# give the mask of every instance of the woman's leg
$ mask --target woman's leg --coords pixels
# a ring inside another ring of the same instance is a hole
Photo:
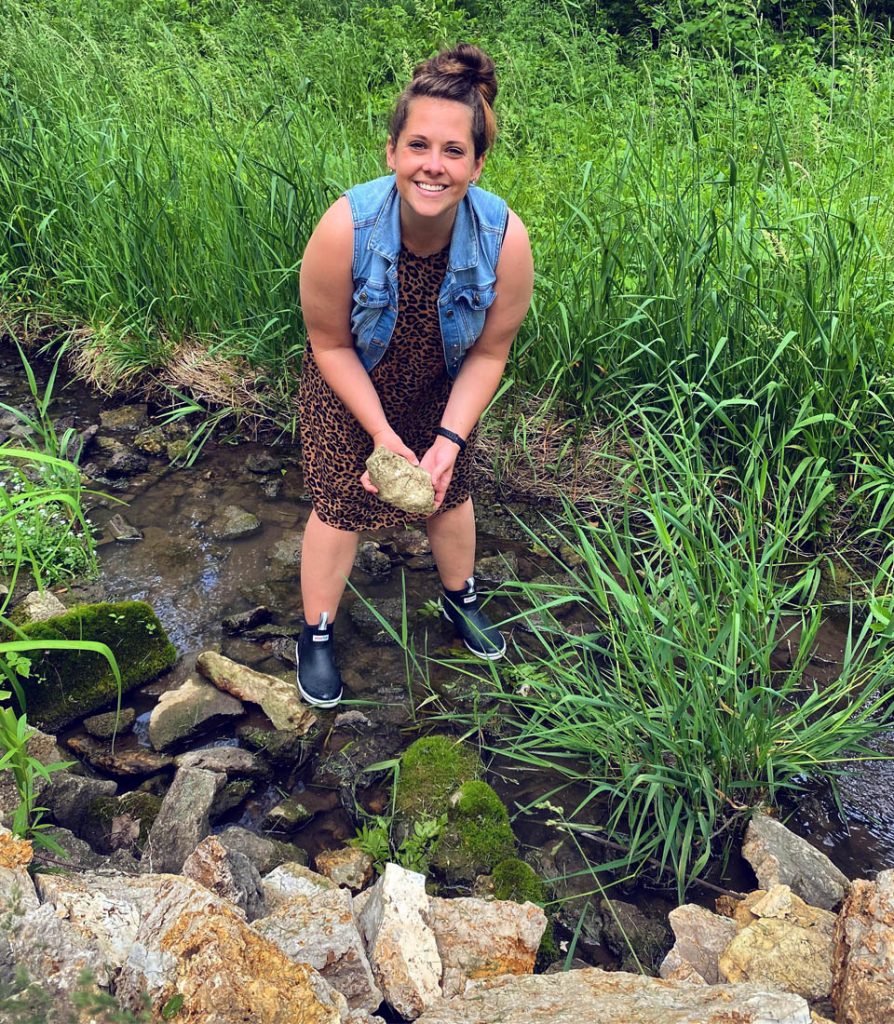
[[[313,625],[318,623],[323,612],[327,612],[329,624],[333,623],[356,555],[358,540],[358,533],[337,529],[322,522],[312,510],[307,523],[302,543],[301,562],[301,586],[304,614],[307,623]]]
[[[473,504],[470,496],[463,504],[428,519],[426,523],[429,540],[443,586],[445,590],[458,590],[465,587],[466,581],[474,572],[476,533]]]

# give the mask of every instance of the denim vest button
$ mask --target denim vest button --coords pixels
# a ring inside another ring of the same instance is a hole
[[[446,311],[446,316],[448,319],[452,319],[454,314],[454,310],[450,309]]]
[[[368,297],[367,293],[365,291],[361,293],[359,297],[361,301],[366,301]]]

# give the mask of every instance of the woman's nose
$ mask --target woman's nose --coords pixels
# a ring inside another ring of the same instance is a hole
[[[443,168],[443,162],[442,157],[439,151],[433,148],[429,151],[424,169],[433,174],[439,174]]]

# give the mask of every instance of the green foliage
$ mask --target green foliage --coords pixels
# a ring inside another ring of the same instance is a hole
[[[108,705],[123,693],[154,677],[174,663],[177,653],[150,606],[142,602],[122,602],[77,606],[50,620],[18,627],[17,632],[25,639],[17,642],[43,651],[33,662],[25,690],[28,712],[32,721],[53,732],[77,718]],[[105,654],[110,651],[117,663],[114,668]]]
[[[411,822],[423,816],[439,815],[446,808],[448,799],[463,783],[477,778],[484,771],[477,751],[447,735],[432,735],[415,740],[402,755],[394,801],[396,815]]]
[[[98,988],[92,975],[85,971],[80,976],[76,987],[68,997],[54,1001],[45,988],[29,981],[28,976],[21,972],[12,984],[0,983],[0,1010],[4,1024],[81,1024],[88,1019],[93,1024],[150,1024],[153,1018],[148,1005],[148,997],[144,999],[144,1008],[135,1012],[120,1009],[114,997]]]
[[[478,874],[487,874],[500,862],[515,855],[516,844],[505,805],[490,785],[480,780],[472,780],[461,785],[449,801],[446,826],[432,851],[431,865],[451,883],[472,881]]]
[[[383,816],[374,816],[360,826],[354,839],[349,840],[349,845],[362,850],[371,856],[377,873],[382,873],[387,863],[395,863],[411,871],[428,874],[432,849],[447,824],[447,813],[436,817],[423,814],[413,822],[408,832],[399,843],[395,843],[393,837],[393,819]]]

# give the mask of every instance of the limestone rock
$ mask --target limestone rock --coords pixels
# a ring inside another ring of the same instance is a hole
[[[413,466],[403,457],[382,446],[377,446],[365,462],[371,481],[378,489],[378,498],[408,513],[424,518],[434,513],[434,491],[430,474],[420,467]]]
[[[240,1024],[283,1024],[288,1021],[299,1021],[303,1024],[341,1024],[349,1018],[345,999],[331,990],[312,968],[290,961],[276,946],[261,937],[233,911],[195,883],[172,877],[160,888],[153,906],[143,917],[134,943],[116,985],[116,995],[126,1009],[139,1009],[144,991],[149,996],[154,1019],[160,1019],[161,1011],[176,995],[182,998],[184,1024]]]
[[[162,693],[151,713],[149,724],[149,738],[155,750],[162,751],[204,730],[220,724],[230,718],[241,716],[244,710],[240,701],[206,682],[189,677],[180,687]]]
[[[593,968],[562,973],[521,976],[508,976],[471,983],[463,995],[440,1002],[418,1018],[418,1024],[478,1024],[498,1021],[502,1024],[811,1024],[807,1003],[799,996],[780,993],[759,985],[699,986],[619,972],[607,972]]]
[[[111,739],[113,735],[122,736],[130,730],[136,718],[136,711],[132,708],[122,708],[120,715],[113,711],[91,716],[85,719],[82,724],[87,733],[97,739],[105,740]]]
[[[12,868],[0,867],[0,916],[5,919],[10,919],[21,916],[39,906],[39,901],[32,878],[24,867]]]
[[[313,813],[305,804],[295,797],[288,797],[271,808],[264,817],[262,823],[263,830],[273,832],[287,833],[296,830],[312,819]]]
[[[175,764],[179,767],[200,768],[229,775],[245,776],[255,778],[268,778],[270,773],[268,767],[249,751],[239,747],[225,746],[219,746],[193,750],[175,757]]]
[[[434,933],[429,924],[429,911],[424,875],[408,871],[394,864],[388,864],[364,904],[359,920],[376,981],[386,1000],[399,1014],[408,1019],[416,1018],[440,998],[440,980],[443,968]]]
[[[262,525],[259,519],[252,513],[238,506],[227,506],[213,519],[208,528],[209,535],[216,540],[229,541],[248,537],[260,531]]]
[[[832,997],[838,1019],[844,1024],[889,1024],[894,1018],[894,871],[887,870],[879,873],[874,883],[862,879],[854,882],[842,908],[836,924],[834,982]]]
[[[11,620],[18,624],[42,622],[65,613],[67,609],[55,594],[49,591],[31,591],[16,605]]]
[[[718,960],[721,978],[733,982],[753,981],[798,994],[811,1001],[827,999],[831,991],[835,924],[835,916],[828,911],[808,906],[785,886],[775,886],[750,909],[759,919],[741,929]]]
[[[229,849],[214,836],[206,836],[186,860],[181,872],[185,877],[190,878],[240,909],[249,922],[263,915],[265,908],[260,874],[252,862],[245,854]]]
[[[539,945],[547,924],[546,916],[541,908],[531,903],[519,904],[508,901],[488,901],[471,898],[447,899],[431,898],[429,902],[429,917],[442,965],[441,987],[444,999],[463,994],[467,981],[509,974],[531,974]]]
[[[682,956],[675,945],[669,952],[660,966],[659,973],[664,980],[685,982],[697,985],[706,985],[707,983],[704,978],[691,963]]]
[[[209,813],[215,799],[225,780],[225,776],[196,768],[180,768],[177,772],[170,788],[165,796],[159,813],[150,832],[147,853],[152,872],[177,872],[199,843],[210,831]]]
[[[115,541],[121,543],[129,543],[142,541],[144,539],[143,534],[140,530],[128,521],[123,515],[119,513],[111,517],[107,524],[108,532]]]
[[[338,890],[336,884],[324,876],[312,871],[300,862],[284,862],[262,878],[262,887],[268,909],[271,913],[295,897],[306,897],[311,898],[317,895]]]
[[[218,833],[218,840],[229,849],[243,853],[249,858],[263,876],[285,862],[294,862],[306,865],[307,853],[293,844],[276,840],[253,833],[239,826],[229,826]]]
[[[240,665],[213,651],[206,651],[199,655],[196,662],[198,670],[218,688],[242,700],[259,705],[277,730],[294,730],[304,736],[316,721],[315,714],[300,702],[294,682],[288,683],[276,677],[260,673]]]
[[[830,910],[841,902],[848,890],[850,883],[847,877],[822,853],[805,840],[797,836],[775,819],[763,814],[755,814],[748,826],[741,852],[752,866],[761,888],[768,889],[777,884],[787,885],[808,904]]]
[[[33,856],[33,850],[31,841],[16,836],[7,828],[0,826],[0,868],[11,870],[25,868],[31,863]]]
[[[361,890],[372,877],[373,871],[373,859],[367,852],[351,847],[346,847],[342,849],[322,852],[315,859],[315,865],[318,871],[333,881],[336,885],[348,887],[354,891]]]
[[[117,745],[113,751],[110,746],[91,737],[74,735],[65,740],[70,750],[92,766],[112,774],[123,776],[150,776],[155,775],[173,763],[172,757],[138,747]]]
[[[688,964],[704,982],[713,985],[719,983],[718,959],[739,931],[736,923],[696,905],[683,905],[672,910],[669,915],[669,921],[676,940],[674,946],[662,964],[659,973],[662,978],[670,978],[672,974],[681,981],[687,972],[683,965]]]
[[[350,893],[341,889],[318,889],[314,892],[289,896],[272,914],[254,923],[255,930],[273,943],[295,962],[308,964],[318,970],[330,985],[344,995],[350,1007],[375,1010],[382,1001],[382,994],[376,986],[363,943],[355,923]]]
[[[96,942],[86,937],[68,921],[58,914],[52,904],[46,903],[29,912],[20,919],[9,938],[12,955],[19,968],[25,971],[31,982],[40,986],[54,1000],[76,989],[84,971],[89,971],[97,984],[104,988],[109,986],[113,974]]]

